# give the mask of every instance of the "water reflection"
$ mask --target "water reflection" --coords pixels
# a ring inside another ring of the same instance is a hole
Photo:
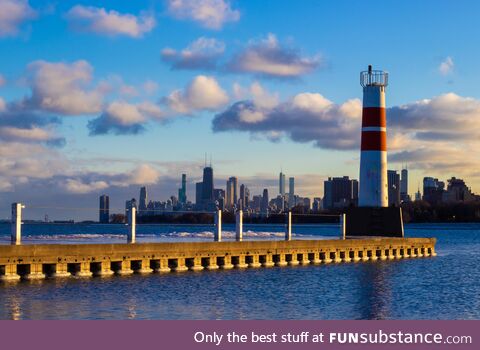
[[[392,288],[391,278],[389,274],[392,272],[391,265],[397,263],[392,261],[386,262],[376,262],[360,264],[359,267],[359,289],[360,293],[358,301],[359,303],[358,307],[361,319],[384,319],[391,318]]]

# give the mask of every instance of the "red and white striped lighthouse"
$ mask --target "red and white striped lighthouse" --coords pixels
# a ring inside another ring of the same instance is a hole
[[[372,66],[369,64],[368,71],[361,72],[360,77],[360,82],[363,89],[363,103],[362,122],[361,145],[359,197],[359,206],[364,207],[388,207],[387,159],[386,128],[385,89],[388,84],[388,72],[372,70]]]

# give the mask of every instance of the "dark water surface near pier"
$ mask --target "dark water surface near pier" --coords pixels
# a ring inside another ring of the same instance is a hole
[[[139,275],[125,277],[52,279],[0,284],[0,319],[480,319],[480,224],[423,224],[406,226],[406,235],[410,237],[437,237],[437,257],[361,263],[350,263],[274,268]],[[126,229],[120,225],[24,225],[25,244],[123,242]],[[150,225],[138,227],[139,241],[172,241],[211,240],[212,227],[188,227]],[[295,239],[332,238],[339,233],[336,225],[294,226]],[[252,225],[245,228],[247,239],[281,239],[283,226]],[[0,228],[0,243],[9,244],[10,225],[2,224]],[[234,227],[226,225],[224,229],[227,239],[232,235]]]

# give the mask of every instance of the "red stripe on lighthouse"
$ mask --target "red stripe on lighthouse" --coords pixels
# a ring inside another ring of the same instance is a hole
[[[386,127],[386,112],[385,108],[379,107],[364,107],[362,113],[362,127]]]
[[[361,151],[387,151],[386,136],[386,131],[362,131],[361,138]]]

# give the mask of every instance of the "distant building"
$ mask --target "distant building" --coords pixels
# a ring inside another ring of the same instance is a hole
[[[400,176],[397,172],[397,171],[392,170],[388,170],[387,172],[388,194],[388,205],[391,206],[399,206],[400,204]]]
[[[254,195],[252,198],[252,209],[257,212],[261,211],[261,205],[263,198],[261,195]]]
[[[109,196],[104,194],[99,197],[99,222],[102,223],[109,223]]]
[[[227,180],[226,189],[226,203],[225,203],[227,208],[233,208],[237,202],[238,198],[237,196],[238,180],[236,177],[231,177]]]
[[[294,201],[295,191],[295,186],[294,181],[295,183],[294,177],[290,177],[289,180],[289,185],[288,202],[288,206],[289,208],[293,208],[295,205]]]
[[[471,201],[476,200],[476,197],[466,185],[464,180],[453,177],[448,180],[447,190],[443,194],[442,200],[445,202]]]
[[[195,189],[196,187],[195,195],[196,193],[195,199],[195,203],[198,209],[202,207],[203,199],[203,182],[198,182],[197,181]]]
[[[221,189],[214,189],[214,200],[225,199],[225,190]]]
[[[269,204],[269,200],[268,189],[264,189],[260,208],[261,213],[267,215],[268,213]]]
[[[304,198],[303,199],[303,207],[306,209],[310,210],[311,208],[311,199],[306,197]]]
[[[285,174],[282,173],[284,172],[280,172],[279,177],[279,193],[281,196],[285,196]]]
[[[213,193],[214,187],[214,183],[213,168],[210,166],[203,168],[203,175],[202,196],[202,203],[205,207],[207,206],[214,201]]]
[[[430,177],[424,177],[423,182],[423,200],[428,202],[431,204],[437,204],[443,201],[443,195],[445,188],[445,182],[440,181],[436,178]]]
[[[249,207],[249,190],[245,184],[242,184],[240,187],[240,194],[238,202],[238,205],[239,209],[244,210]]]
[[[138,210],[139,210],[141,214],[144,214],[147,209],[148,200],[147,191],[146,187],[141,187],[140,192],[139,202],[139,206]]]
[[[350,206],[356,206],[358,203],[358,181],[354,179],[350,179],[347,175],[342,177],[329,177],[328,180],[324,181],[324,189],[323,208],[327,209],[347,207]]]
[[[315,212],[320,212],[322,209],[322,199],[318,197],[315,197],[313,203],[312,210]]]
[[[422,196],[419,187],[417,191],[415,194],[415,201],[420,201],[422,200]]]
[[[180,204],[184,205],[187,203],[186,186],[186,174],[182,174],[182,177],[181,188],[178,189],[178,200]]]
[[[410,197],[408,193],[408,171],[407,169],[403,169],[401,170],[400,189],[400,201],[403,202],[408,202],[410,201]]]

